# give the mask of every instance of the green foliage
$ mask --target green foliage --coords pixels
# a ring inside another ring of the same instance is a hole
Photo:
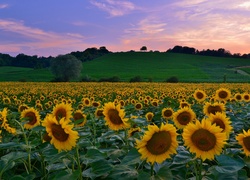
[[[84,70],[81,75],[83,77],[82,81],[88,82],[89,81],[95,81],[104,77],[112,77],[115,75],[119,77],[121,81],[129,82],[130,79],[136,76],[140,76],[145,79],[155,82],[162,82],[166,80],[166,77],[177,76],[180,83],[181,82],[224,82],[226,76],[226,82],[250,82],[249,75],[246,75],[238,73],[234,73],[236,67],[245,67],[240,69],[248,73],[250,68],[246,68],[249,64],[248,60],[239,58],[234,58],[212,57],[195,55],[172,53],[141,52],[140,52],[128,52],[124,53],[109,53],[91,61],[83,62]],[[39,69],[4,66],[0,66],[0,81],[18,81],[22,80],[38,82],[41,81],[47,82],[53,79],[53,74],[49,69],[45,68]],[[89,79],[84,77],[87,74],[90,79]]]
[[[144,79],[140,76],[134,76],[136,77],[132,77],[129,82],[142,82],[143,80]]]
[[[55,76],[55,80],[53,81],[66,82],[67,82],[73,79],[76,79],[80,77],[82,68],[82,62],[72,55],[60,55],[57,57],[52,61],[51,62],[51,71]]]
[[[106,78],[101,78],[100,77],[99,82],[119,82],[120,80],[121,79],[117,76],[112,76],[114,77]]]
[[[171,76],[173,77],[169,77],[167,80],[166,78],[166,82],[173,83],[175,83],[179,82],[178,78],[176,76]]]

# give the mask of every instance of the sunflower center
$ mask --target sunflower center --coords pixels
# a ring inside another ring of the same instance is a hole
[[[182,125],[186,125],[191,121],[191,117],[190,113],[186,112],[183,112],[179,114],[177,118],[178,122]]]
[[[28,124],[33,125],[37,122],[37,120],[36,116],[33,112],[29,112],[24,116],[29,120]]]
[[[57,109],[59,110],[55,113],[57,114],[55,115],[57,120],[59,121],[61,118],[66,117],[66,110],[62,108],[63,109]]]
[[[215,114],[217,112],[222,112],[222,109],[218,106],[210,106],[209,105],[208,110],[209,115],[210,113]]]
[[[170,110],[165,110],[164,112],[164,116],[167,117],[173,116],[172,115],[172,111]]]
[[[149,152],[154,155],[159,155],[165,153],[170,147],[172,142],[170,133],[166,131],[162,131],[154,133],[150,140],[147,143],[146,147]]]
[[[221,119],[217,118],[213,120],[213,125],[215,122],[216,126],[219,126],[222,130],[223,128],[223,132],[225,129],[225,125],[223,121]]]
[[[236,95],[236,99],[239,100],[243,99],[242,98],[241,95]]]
[[[140,104],[136,104],[135,108],[137,109],[141,109],[142,107],[142,105]]]
[[[80,113],[75,113],[73,116],[74,120],[84,119],[82,118],[84,118],[82,114]]]
[[[97,116],[103,116],[103,110],[97,110],[97,114],[96,112]]]
[[[198,99],[202,99],[204,96],[204,94],[200,92],[198,92],[197,91],[196,96]]]
[[[192,134],[191,139],[195,146],[199,149],[203,151],[208,151],[214,148],[216,144],[216,139],[215,135],[208,131],[209,130],[204,129],[200,129],[196,131]]]
[[[245,100],[249,100],[249,96],[247,95],[245,95],[244,98]]]
[[[229,94],[225,91],[220,91],[218,94],[219,97],[223,99],[227,97],[228,95]]]
[[[147,117],[148,121],[151,121],[153,117],[153,115],[152,114],[148,114]]]
[[[245,147],[249,152],[250,150],[250,136],[246,136],[248,137],[243,138],[243,142]]]
[[[120,116],[119,117],[119,112],[115,109],[110,109],[108,112],[108,116],[111,122],[114,124],[118,125],[123,124],[123,122]]]
[[[61,125],[58,125],[54,124],[51,126],[53,137],[54,137],[58,140],[62,142],[66,141],[68,139],[69,135],[66,133],[65,132],[63,128],[62,129]]]

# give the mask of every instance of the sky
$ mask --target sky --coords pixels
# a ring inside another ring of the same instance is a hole
[[[5,53],[14,56],[23,53],[28,55],[49,56],[56,56],[60,54],[65,54],[75,51],[83,51],[88,48],[105,46],[108,50],[115,52],[128,51],[132,50],[139,51],[142,46],[146,46],[148,50],[157,50],[163,52],[176,45],[193,47],[199,50],[214,49],[224,48],[232,53],[250,53],[250,0],[148,0],[57,0],[0,0],[0,53]]]

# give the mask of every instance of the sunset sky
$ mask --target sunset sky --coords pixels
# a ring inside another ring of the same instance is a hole
[[[83,51],[87,48],[105,46],[109,50],[113,52],[121,51],[138,50],[143,46],[147,46],[148,50],[153,50],[165,51],[177,45],[193,47],[199,50],[224,48],[232,53],[250,53],[250,0],[215,0],[217,1],[206,0],[102,0],[0,0],[0,53],[5,53],[15,56],[21,52],[28,55],[49,56],[56,56],[60,54],[65,54],[74,51]]]

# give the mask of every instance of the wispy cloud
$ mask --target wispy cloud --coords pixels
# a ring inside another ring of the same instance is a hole
[[[10,5],[6,4],[0,4],[0,9],[3,9],[8,7]]]
[[[0,29],[9,35],[8,41],[1,40],[0,45],[0,51],[7,51],[3,46],[11,47],[8,52],[24,53],[28,50],[29,53],[33,53],[38,55],[42,54],[51,55],[58,55],[58,53],[67,53],[70,51],[75,50],[81,48],[86,48],[86,44],[84,43],[85,37],[80,34],[74,33],[62,33],[48,32],[41,29],[26,26],[22,21],[17,21],[0,19]],[[25,38],[25,42],[23,41],[19,42],[10,40],[13,35]],[[59,51],[53,52],[54,49],[60,50]]]
[[[189,46],[194,47],[200,50],[203,49],[208,49],[224,48],[234,53],[238,52],[243,53],[249,53],[248,44],[250,40],[250,24],[249,13],[240,11],[243,8],[248,8],[248,4],[247,1],[233,1],[217,0],[219,1],[197,0],[183,0],[164,7],[158,8],[158,11],[152,11],[152,13],[147,14],[147,16],[136,24],[131,25],[131,27],[126,30],[124,35],[121,39],[121,43],[125,48],[139,47],[143,45],[148,45],[150,49],[157,49],[161,51],[164,51],[176,45]]]
[[[102,10],[107,12],[112,16],[122,16],[131,12],[132,11],[136,9],[135,5],[132,2],[123,0],[118,1],[116,0],[103,0],[100,2],[94,1],[96,0],[91,0],[90,3]]]

